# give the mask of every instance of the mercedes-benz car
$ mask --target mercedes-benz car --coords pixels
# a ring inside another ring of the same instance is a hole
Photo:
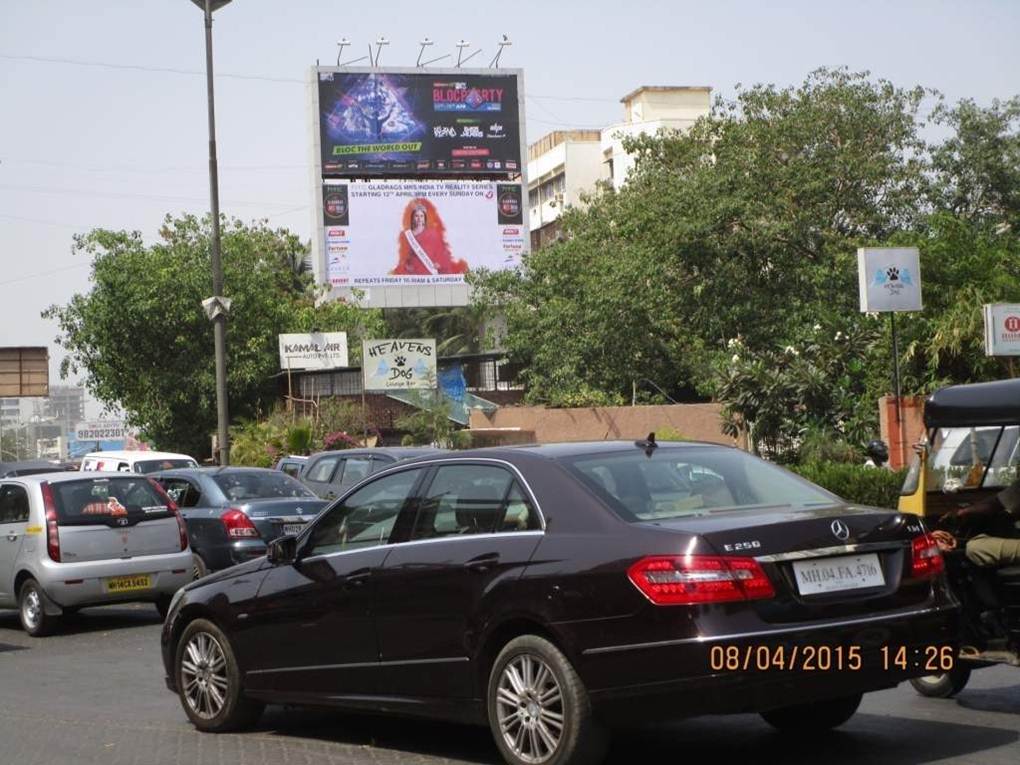
[[[161,634],[166,680],[194,725],[205,732],[237,729],[255,722],[266,703],[312,704],[488,724],[501,754],[510,763],[575,763],[598,760],[613,725],[720,713],[759,712],[775,727],[805,730],[838,726],[853,714],[864,694],[932,671],[925,662],[952,660],[957,604],[945,586],[939,550],[919,519],[890,510],[854,506],[774,465],[735,449],[703,443],[658,443],[648,440],[480,449],[404,461],[369,477],[323,511],[301,534],[273,541],[266,556],[189,585],[177,594]]]

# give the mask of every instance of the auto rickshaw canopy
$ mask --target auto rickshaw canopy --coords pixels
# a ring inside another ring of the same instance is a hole
[[[1020,378],[997,381],[949,386],[938,390],[927,400],[924,410],[925,425],[930,428],[997,426],[1020,424]]]

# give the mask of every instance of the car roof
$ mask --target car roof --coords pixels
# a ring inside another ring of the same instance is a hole
[[[48,467],[55,471],[66,470],[71,463],[57,460],[52,460],[39,459],[35,460],[27,460],[7,462],[0,462],[0,477],[10,471],[27,470],[33,470]]]
[[[332,450],[313,453],[308,459],[326,456],[340,455],[345,456],[366,456],[377,455],[392,456],[398,459],[403,459],[445,453],[449,451],[435,447],[418,446],[416,447],[376,447],[355,449]]]
[[[189,455],[177,453],[135,450],[123,450],[121,451],[112,451],[92,452],[87,454],[82,458],[115,459],[140,461],[147,460],[174,459],[188,459],[198,462],[194,458]]]
[[[500,446],[445,452],[443,456],[450,458],[487,458],[506,459],[512,461],[516,458],[542,458],[554,461],[578,456],[608,453],[617,453],[646,448],[645,441],[610,440],[608,441],[586,441]],[[736,447],[711,442],[693,441],[656,441],[656,449],[686,449],[694,447],[720,449],[732,449]]]
[[[16,480],[29,483],[61,483],[66,482],[116,478],[125,479],[143,479],[151,476],[151,474],[144,475],[137,473],[121,471],[68,471],[64,470],[47,473],[40,473],[4,480]]]
[[[173,476],[176,475],[182,476],[187,475],[204,475],[213,476],[222,474],[241,473],[268,473],[279,476],[280,472],[271,468],[246,466],[205,466],[203,467],[195,467],[173,468],[157,471],[147,475]]]

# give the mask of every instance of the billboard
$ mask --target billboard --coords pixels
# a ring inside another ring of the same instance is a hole
[[[518,266],[530,240],[524,222],[522,184],[490,181],[377,181],[329,184],[323,188],[323,232],[327,279],[333,287],[364,287],[394,285],[464,284],[466,272],[480,268],[498,270]]]
[[[917,248],[858,248],[860,307],[861,312],[897,312],[922,310],[921,283],[919,263],[919,252]]]
[[[348,367],[348,344],[346,332],[332,332],[328,333],[316,332],[301,334],[278,334],[280,362],[281,368],[285,370],[324,370]]]
[[[44,347],[1,347],[0,352],[0,397],[45,397],[49,395],[48,377],[49,365],[48,349]]]
[[[369,71],[318,71],[318,123],[322,176],[329,177],[448,175],[515,173],[522,171],[520,114],[517,73]]]
[[[1020,304],[999,303],[983,305],[985,329],[985,348],[987,356],[1020,356]]]
[[[384,391],[398,389],[435,389],[437,380],[436,369],[436,341],[432,339],[389,339],[385,340],[364,340],[362,363],[364,386],[365,391]]]

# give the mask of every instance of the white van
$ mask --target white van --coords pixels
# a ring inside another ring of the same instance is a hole
[[[109,451],[88,453],[82,459],[80,471],[134,472],[143,474],[177,468],[193,468],[198,467],[197,461],[188,455],[153,451]]]

